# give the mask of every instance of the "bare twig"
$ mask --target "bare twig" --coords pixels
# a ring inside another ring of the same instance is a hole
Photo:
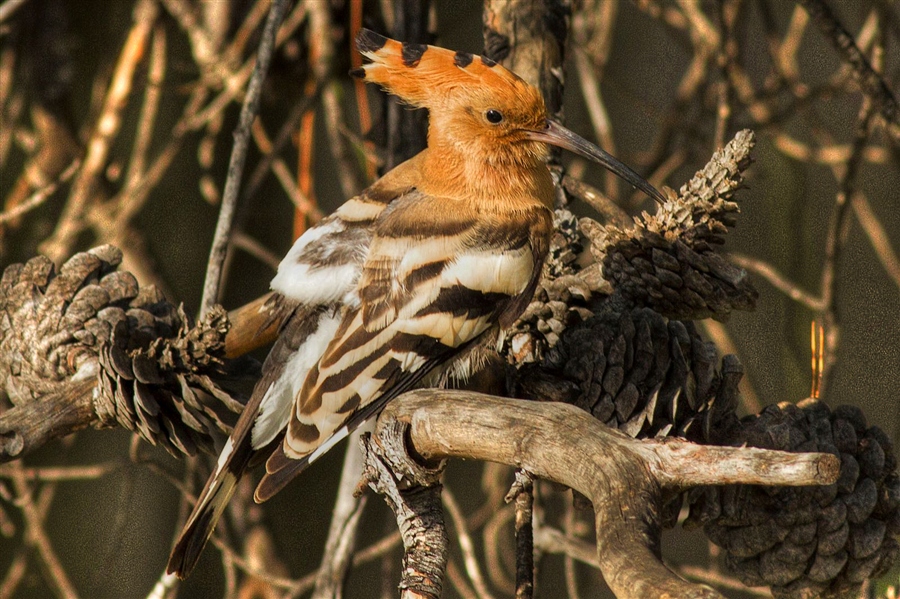
[[[866,196],[861,191],[853,194],[851,202],[858,221],[869,239],[871,244],[889,277],[893,280],[900,289],[900,259],[893,247],[884,226],[878,218]]]
[[[357,495],[356,490],[363,472],[363,456],[359,449],[359,439],[361,431],[352,434],[347,445],[337,497],[332,512],[332,519],[314,589],[311,598],[316,599],[329,599],[338,598],[343,595],[343,585],[351,560],[356,540],[356,533],[366,501],[366,497]]]
[[[488,520],[483,528],[483,536],[485,551],[486,570],[494,586],[503,589],[515,588],[515,580],[510,578],[506,573],[506,569],[503,565],[502,551],[507,545],[503,543],[505,537],[503,527],[515,516],[515,508],[511,506],[504,506],[498,509],[493,509],[493,517]],[[486,464],[484,468],[489,469],[490,464]]]
[[[475,548],[461,509],[455,499],[454,495],[449,489],[445,489],[443,495],[444,504],[450,516],[457,535],[463,559],[464,567],[469,578],[480,599],[491,599],[493,596],[488,588],[475,552]]]
[[[712,584],[722,588],[729,589],[759,597],[769,598],[772,597],[772,593],[764,587],[748,587],[735,578],[723,575],[704,568],[686,565],[679,568],[679,572],[687,578],[692,579],[708,584]]]
[[[0,23],[1,23],[9,18],[20,8],[24,5],[27,0],[5,0],[0,6]]]
[[[66,183],[77,172],[81,165],[81,161],[76,159],[63,171],[57,180],[36,191],[26,199],[12,208],[0,213],[0,225],[17,219],[32,210],[40,206],[50,197],[56,192],[60,185]]]
[[[46,532],[43,523],[44,518],[34,500],[32,490],[20,468],[21,464],[15,464],[13,468],[12,476],[13,484],[22,506],[22,511],[26,524],[30,543],[33,544],[45,565],[49,582],[54,586],[59,596],[69,599],[75,599],[78,595],[59,559]]]
[[[40,482],[88,480],[100,478],[109,474],[122,467],[121,462],[108,462],[99,464],[86,466],[58,467],[21,467],[21,473],[27,480]],[[0,465],[0,477],[12,477],[15,469],[20,468],[22,465]]]
[[[868,140],[870,123],[874,113],[872,103],[865,99],[861,109],[855,133],[853,153],[847,163],[833,207],[825,248],[825,261],[823,265],[821,277],[821,287],[824,325],[826,332],[824,352],[825,356],[824,369],[821,374],[820,393],[824,393],[831,372],[836,363],[838,341],[840,337],[840,314],[836,299],[838,292],[838,280],[836,273],[846,242],[850,201],[856,187],[856,179],[861,161],[862,151]]]
[[[633,222],[630,217],[609,198],[598,190],[583,182],[566,174],[562,182],[564,189],[575,198],[580,199],[597,211],[603,218],[603,223],[623,228],[630,227]]]
[[[0,584],[0,599],[10,599],[15,596],[15,591],[26,574],[28,561],[33,549],[33,545],[24,545],[19,550],[8,570],[6,576]],[[35,509],[32,515],[39,522],[43,522],[46,518],[58,487],[54,481],[42,486],[37,493],[37,498],[32,501]],[[21,464],[14,464],[10,467],[14,469],[22,468]]]
[[[360,128],[362,134],[368,133],[372,126],[371,108],[369,102],[367,87],[365,81],[354,78],[353,83]],[[350,0],[350,44],[353,45],[356,35],[362,27],[363,0]],[[372,157],[375,145],[371,142],[363,142],[367,151],[365,155],[366,175],[368,181],[374,180],[376,175],[376,162]],[[362,55],[350,47],[350,53],[351,67],[355,69],[362,66]]]
[[[288,0],[273,0],[263,33],[258,52],[256,65],[250,80],[241,113],[239,123],[234,136],[235,140],[228,170],[228,175],[212,244],[205,278],[201,303],[201,316],[208,312],[218,300],[219,287],[222,276],[222,268],[230,237],[243,170],[250,138],[250,127],[257,114],[263,84],[275,46],[276,34],[289,5]]]
[[[889,122],[898,124],[898,102],[880,74],[875,71],[852,37],[839,21],[824,0],[797,0],[808,12],[823,34],[839,53],[842,59],[852,67],[854,75],[865,93],[872,101],[874,109],[878,112]]]
[[[148,82],[139,119],[134,143],[125,180],[125,184],[121,202],[113,204],[117,210],[116,219],[118,223],[117,228],[123,228],[143,205],[147,196],[143,194],[139,195],[134,193],[146,174],[146,158],[153,135],[160,101],[162,96],[162,88],[165,78],[167,40],[164,26],[157,26],[154,30],[149,61]]]
[[[88,143],[82,169],[76,179],[68,201],[52,236],[41,244],[41,251],[54,261],[59,262],[69,254],[77,237],[87,224],[85,218],[102,170],[106,164],[112,143],[119,131],[122,120],[122,113],[130,96],[135,70],[145,51],[158,11],[158,5],[152,0],[140,0],[135,6],[133,16],[134,23],[120,55],[103,107],[92,136]]]
[[[513,487],[507,496],[507,500],[513,500],[515,505],[516,567],[516,599],[531,599],[534,594],[534,542],[533,535],[534,481],[530,474],[525,470],[517,469]]]
[[[776,269],[771,265],[761,260],[739,253],[731,253],[728,258],[738,265],[762,277],[777,289],[793,300],[798,302],[810,309],[816,311],[823,310],[822,300],[813,296],[786,278]]]

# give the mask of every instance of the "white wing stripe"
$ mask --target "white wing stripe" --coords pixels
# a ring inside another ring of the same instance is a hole
[[[288,424],[295,396],[299,393],[310,369],[318,362],[336,331],[340,323],[340,317],[327,312],[320,317],[315,333],[307,338],[294,354],[289,358],[280,377],[270,386],[261,402],[259,413],[252,430],[252,447],[258,450],[273,440]]]
[[[279,272],[272,281],[271,288],[291,299],[310,305],[324,305],[340,300],[349,292],[355,288],[361,270],[357,264],[344,264],[339,266],[313,267],[307,264],[294,262],[292,265],[279,267]]]
[[[458,284],[470,289],[484,292],[503,293],[509,295],[517,295],[525,289],[530,281],[534,265],[530,248],[526,246],[521,248],[500,253],[484,252],[460,255],[443,270],[442,277],[445,286]]]

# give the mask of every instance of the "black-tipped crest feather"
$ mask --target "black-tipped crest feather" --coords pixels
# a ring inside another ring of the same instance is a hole
[[[408,67],[412,68],[417,66],[422,56],[428,48],[428,46],[424,44],[410,43],[403,43],[401,47],[401,53],[403,64]]]
[[[376,52],[384,46],[389,39],[369,29],[363,28],[362,27],[356,37],[356,48],[362,53]]]
[[[466,52],[459,51],[454,54],[454,64],[460,68],[464,68],[470,65],[474,59],[474,55],[470,53]]]

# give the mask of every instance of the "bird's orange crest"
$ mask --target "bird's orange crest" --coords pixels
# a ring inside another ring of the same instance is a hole
[[[455,105],[482,92],[490,94],[494,98],[529,107],[540,106],[541,114],[534,116],[544,118],[543,101],[538,90],[507,69],[490,59],[469,53],[459,52],[424,44],[404,43],[387,38],[367,29],[361,29],[356,39],[357,49],[371,62],[350,73],[355,76],[379,85],[411,105],[432,110]]]

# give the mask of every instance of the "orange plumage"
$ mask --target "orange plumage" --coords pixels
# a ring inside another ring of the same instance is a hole
[[[478,348],[490,344],[519,317],[532,298],[552,234],[553,184],[545,162],[549,142],[598,161],[658,200],[661,194],[622,163],[549,119],[538,90],[498,64],[477,56],[424,45],[399,43],[363,29],[357,39],[358,50],[371,62],[351,74],[380,85],[412,105],[429,109],[428,148],[396,168],[298,239],[282,262],[271,284],[286,322],[263,368],[263,375],[222,454],[169,560],[168,571],[184,577],[193,567],[245,468],[260,458],[269,457],[254,498],[264,502],[333,445],[379,412],[386,402],[412,387],[436,384],[448,370],[462,378],[478,367]]]

